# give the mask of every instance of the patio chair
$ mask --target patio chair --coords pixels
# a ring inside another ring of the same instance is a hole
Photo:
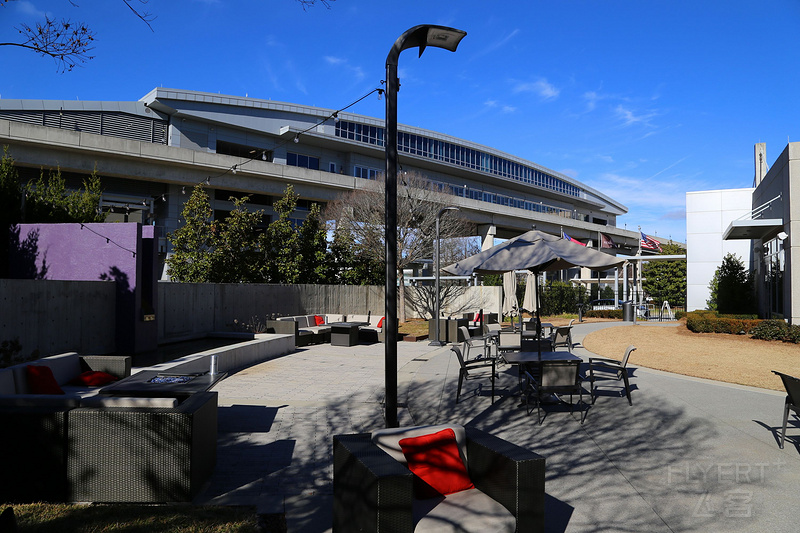
[[[488,354],[488,339],[483,335],[474,337],[470,336],[469,329],[465,326],[460,326],[459,329],[464,339],[461,348],[465,360],[469,360],[473,349],[481,351],[478,353],[472,355],[472,359],[477,359]]]
[[[628,377],[627,364],[631,353],[638,348],[631,344],[626,350],[624,355],[621,361],[605,358],[594,357],[589,359],[589,370],[592,398],[592,404],[594,404],[596,398],[595,391],[596,390],[595,383],[596,380],[595,371],[605,372],[606,373],[610,372],[614,374],[614,378],[601,377],[598,379],[611,379],[622,380],[624,383],[624,392],[627,397],[630,406],[632,406],[629,381]]]
[[[545,458],[535,453],[473,427],[449,425],[383,429],[371,433],[339,435],[333,437],[333,533],[365,531],[390,531],[403,533],[417,531],[515,531],[544,532]],[[409,468],[408,461],[399,444],[400,439],[432,436],[447,428],[452,429],[458,451],[469,479],[475,487],[433,498],[419,498],[420,480]]]
[[[784,449],[785,435],[788,423],[789,411],[793,411],[796,415],[800,414],[800,379],[774,370],[772,372],[781,378],[787,394],[785,401],[781,438],[779,445],[780,449]]]
[[[572,326],[568,325],[554,328],[551,334],[551,343],[553,350],[559,346],[566,346],[571,353],[572,347],[572,341],[571,332]]]
[[[524,396],[529,415],[533,408],[528,408],[531,397],[535,401],[539,425],[543,423],[542,410],[542,404],[544,399],[549,396],[559,394],[570,394],[570,413],[574,410],[573,396],[578,393],[579,397],[578,403],[583,404],[582,394],[583,390],[582,384],[583,378],[580,373],[580,359],[571,361],[543,361],[540,365],[540,375],[536,377],[529,371],[525,370],[525,383]],[[585,412],[581,417],[581,424],[583,424],[585,417]]]
[[[492,403],[494,403],[495,389],[496,362],[493,358],[477,359],[469,361],[465,361],[460,349],[458,346],[452,346],[451,349],[456,355],[460,364],[458,384],[456,402],[460,401],[459,400],[463,382],[467,380],[490,377],[492,386]],[[488,368],[491,372],[490,376],[486,376],[485,371]]]

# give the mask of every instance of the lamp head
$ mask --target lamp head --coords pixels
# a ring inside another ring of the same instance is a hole
[[[467,33],[461,30],[444,26],[432,25],[419,25],[409,29],[398,38],[395,43],[387,58],[387,64],[397,64],[397,59],[400,53],[404,50],[419,46],[419,56],[421,56],[427,46],[433,46],[455,52],[461,40]]]

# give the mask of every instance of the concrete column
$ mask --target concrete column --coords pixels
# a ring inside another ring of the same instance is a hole
[[[497,230],[495,225],[488,224],[484,225],[480,225],[477,227],[477,231],[482,240],[481,251],[485,250],[494,246],[494,239],[496,235]]]

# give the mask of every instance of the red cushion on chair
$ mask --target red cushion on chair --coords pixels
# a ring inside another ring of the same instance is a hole
[[[42,365],[27,365],[27,381],[30,394],[65,394],[57,382],[50,367]]]
[[[320,326],[325,324],[325,319],[322,317],[318,315],[315,315],[314,317],[316,326]]]
[[[88,370],[84,372],[69,382],[70,385],[95,387],[104,385],[117,380],[119,378],[105,372]]]
[[[454,431],[448,428],[435,433],[416,437],[411,437],[399,440],[399,444],[408,463],[409,469],[424,483],[418,483],[415,487],[416,497],[421,498],[429,498],[437,496],[450,494],[475,487],[470,479],[460,455]]]
[[[384,318],[386,317],[382,317],[379,321],[377,325],[377,327],[382,328],[383,326]]]

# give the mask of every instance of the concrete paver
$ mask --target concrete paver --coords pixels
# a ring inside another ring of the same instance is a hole
[[[642,368],[633,368],[633,406],[613,392],[599,396],[581,425],[579,411],[549,408],[542,425],[519,404],[516,370],[507,364],[499,367],[498,399],[491,405],[488,379],[467,382],[460,402],[454,402],[459,366],[450,349],[403,342],[398,344],[399,422],[406,425],[450,422],[473,425],[546,456],[547,530],[570,532],[629,531],[796,531],[800,515],[795,496],[800,490],[800,448],[788,441],[785,450],[777,448],[776,431],[781,421],[784,393],[688,378]],[[376,344],[346,348],[320,344],[237,372],[215,386],[220,395],[218,461],[210,486],[197,498],[196,503],[256,506],[261,514],[285,513],[289,532],[319,532],[331,530],[332,438],[335,434],[369,431],[383,426],[384,345]],[[587,359],[591,354],[578,344],[589,331],[612,324],[578,324],[574,329],[575,353]]]

